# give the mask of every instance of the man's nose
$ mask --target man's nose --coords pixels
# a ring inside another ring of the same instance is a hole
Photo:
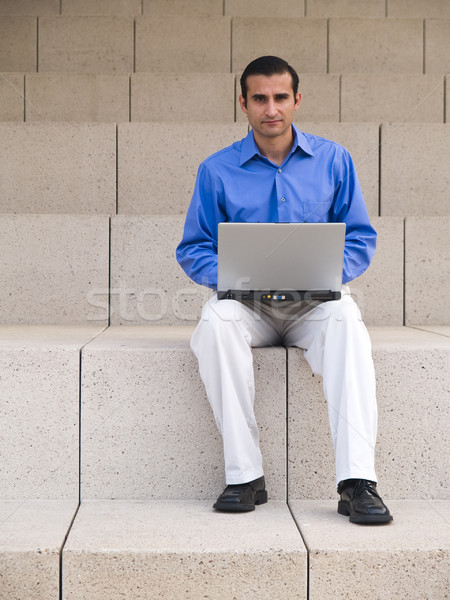
[[[272,100],[268,100],[266,106],[266,113],[268,116],[272,116],[276,115],[277,111],[276,103]]]

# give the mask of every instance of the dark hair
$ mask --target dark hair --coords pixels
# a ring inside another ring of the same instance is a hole
[[[294,96],[298,93],[299,77],[295,70],[284,60],[275,56],[262,56],[249,63],[242,74],[240,81],[242,97],[246,103],[247,97],[247,78],[252,75],[260,75],[271,76],[277,74],[289,73],[292,78],[292,84]]]

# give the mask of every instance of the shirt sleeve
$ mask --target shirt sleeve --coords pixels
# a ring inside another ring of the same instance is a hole
[[[223,195],[220,178],[214,175],[211,168],[202,163],[199,168],[193,195],[187,214],[182,239],[176,250],[177,261],[189,277],[196,283],[215,289],[217,285],[217,237],[218,223],[225,220],[225,216],[220,208]]]
[[[366,206],[351,155],[343,148],[342,161],[339,161],[338,178],[332,212],[332,221],[346,222],[346,230],[343,271],[343,283],[347,283],[359,276],[367,269],[375,252],[377,235],[370,222]]]

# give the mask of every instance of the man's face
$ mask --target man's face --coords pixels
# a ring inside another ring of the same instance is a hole
[[[299,106],[301,97],[300,92],[294,96],[291,75],[287,72],[282,74],[275,74],[271,76],[257,75],[252,75],[247,78],[247,99],[246,103],[241,95],[239,99],[241,108],[248,118],[249,123],[256,135],[273,138],[284,134],[290,129],[295,113]]]

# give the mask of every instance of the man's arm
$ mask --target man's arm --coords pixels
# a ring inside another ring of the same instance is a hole
[[[186,217],[183,237],[176,251],[177,260],[187,275],[196,283],[215,289],[217,285],[217,235],[218,223],[225,220],[225,216],[220,209],[221,199],[223,195],[219,179],[212,174],[210,168],[202,164],[199,168],[193,195]]]
[[[339,181],[333,204],[332,221],[346,222],[346,231],[343,274],[343,283],[349,282],[362,274],[368,267],[375,252],[377,235],[371,224],[353,162],[348,152],[344,151],[340,166]]]

